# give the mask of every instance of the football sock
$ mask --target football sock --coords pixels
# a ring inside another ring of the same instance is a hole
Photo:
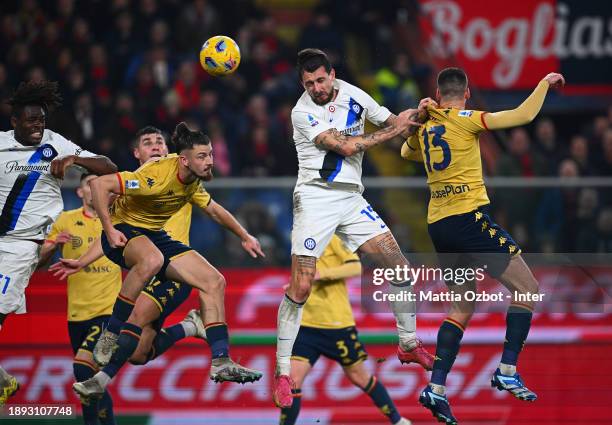
[[[129,317],[134,307],[134,302],[128,298],[118,294],[113,309],[112,314],[110,318],[106,329],[111,332],[118,335],[122,327]]]
[[[523,347],[529,332],[533,315],[531,310],[526,306],[511,304],[508,309],[506,319],[506,331],[504,348],[501,360],[501,364],[516,366],[519,354]]]
[[[186,337],[185,332],[183,327],[180,323],[170,327],[162,329],[157,335],[153,341],[151,351],[154,352],[149,354],[149,360],[158,357],[166,351],[173,345],[178,341]]]
[[[115,376],[123,365],[124,365],[136,349],[140,340],[142,329],[136,325],[129,323],[125,323],[119,334],[117,342],[118,347],[111,357],[109,364],[104,367],[102,371],[111,378]]]
[[[96,371],[96,366],[84,361],[75,359],[73,363],[73,370],[76,381],[81,382],[93,377]],[[85,425],[98,425],[98,404],[97,400],[90,400],[88,404],[81,403],[82,408],[83,420]]]
[[[279,425],[293,425],[295,424],[300,411],[301,405],[301,389],[292,389],[293,401],[291,407],[281,409],[281,414],[280,418]]]
[[[376,378],[375,376],[372,376],[366,387],[362,389],[372,400],[379,409],[389,420],[393,424],[399,421],[401,417],[397,410],[386,389]]]
[[[113,402],[109,392],[105,391],[104,395],[98,402],[98,418],[101,425],[115,425],[116,423],[114,415],[113,406]]]
[[[390,301],[389,303],[396,319],[396,324],[401,347],[406,350],[411,350],[417,346],[416,331],[416,303],[404,301]],[[403,282],[393,283],[389,285],[389,291],[394,294],[398,294],[402,291],[411,291],[412,289],[411,281],[407,281]]]
[[[459,351],[460,345],[464,330],[461,324],[447,317],[438,330],[436,353],[430,381],[433,384],[444,386],[446,382],[447,375],[450,371]]]
[[[286,293],[279,307],[277,319],[277,350],[276,354],[277,368],[276,374],[281,375],[290,375],[290,359],[292,352],[293,345],[298,333],[302,317],[304,303],[298,303],[293,301]]]
[[[229,357],[229,337],[227,324],[222,322],[215,322],[205,325],[208,342],[210,346],[212,354],[212,359]]]
[[[196,335],[197,333],[196,325],[189,321],[184,321],[179,323],[182,326],[184,334],[184,337],[192,337]]]

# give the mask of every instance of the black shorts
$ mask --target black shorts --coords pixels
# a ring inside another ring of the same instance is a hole
[[[106,327],[110,315],[105,315],[82,321],[68,321],[68,332],[73,353],[75,356],[79,349],[83,349],[92,352],[95,345],[104,328]]]
[[[160,280],[165,280],[165,272],[168,265],[172,259],[184,253],[193,250],[190,247],[178,241],[174,240],[163,230],[158,231],[137,227],[124,223],[120,223],[113,226],[118,230],[122,232],[126,237],[128,241],[126,244],[132,239],[143,236],[148,237],[151,241],[160,251],[164,258],[164,263],[158,275]],[[130,269],[125,263],[123,253],[124,247],[115,248],[111,248],[108,242],[105,232],[102,232],[101,241],[104,254],[112,261],[123,268]]]
[[[153,328],[158,332],[162,329],[165,319],[179,307],[190,295],[192,287],[188,285],[167,280],[163,281],[155,280],[147,285],[141,293],[153,300],[160,312],[160,316],[153,324]]]
[[[359,340],[357,330],[354,326],[338,329],[325,329],[301,326],[296,340],[293,347],[292,355],[292,359],[308,361],[312,367],[321,355],[338,362],[341,366],[346,367],[367,359],[367,354],[363,345]]]
[[[485,271],[496,279],[504,272],[513,256],[520,254],[521,249],[508,232],[495,223],[489,215],[489,205],[484,205],[471,212],[447,217],[428,225],[428,231],[437,253],[444,254],[439,256],[443,267],[480,267],[486,264]]]

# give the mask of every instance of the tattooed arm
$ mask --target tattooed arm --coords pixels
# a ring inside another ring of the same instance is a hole
[[[417,113],[417,109],[410,109],[401,113],[397,116],[393,115],[392,123],[389,125],[371,134],[356,136],[350,136],[344,135],[337,130],[332,128],[321,133],[313,140],[315,144],[327,150],[333,151],[346,157],[351,156],[399,136],[411,126],[420,124],[412,120],[412,115]]]

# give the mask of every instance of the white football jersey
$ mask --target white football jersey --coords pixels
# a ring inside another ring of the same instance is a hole
[[[22,239],[33,239],[40,240],[44,239],[47,227],[53,223],[63,209],[63,202],[60,190],[61,180],[51,175],[50,164],[53,159],[68,155],[75,155],[88,157],[96,155],[84,150],[59,134],[46,129],[40,144],[33,146],[25,146],[16,141],[14,137],[14,131],[0,132],[0,237],[7,236]]]
[[[305,91],[296,104],[292,111],[293,136],[298,156],[299,167],[298,184],[309,182],[336,182],[357,184],[362,187],[361,180],[363,152],[348,157],[344,157],[338,153],[321,148],[314,144],[314,139],[321,133],[330,129],[334,128],[344,134],[354,136],[364,134],[365,119],[379,126],[392,114],[388,109],[380,105],[369,95],[359,88],[336,78],[334,85],[338,92],[335,100],[324,105],[317,105]]]

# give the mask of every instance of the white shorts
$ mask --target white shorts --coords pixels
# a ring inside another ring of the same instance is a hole
[[[39,259],[40,245],[32,241],[4,238],[0,238],[0,313],[6,314],[11,313],[22,314],[26,312],[25,290],[28,285],[31,276],[36,268]]]
[[[342,239],[348,249],[354,252],[365,242],[390,230],[384,222],[362,196],[356,185],[346,185],[349,189],[339,189],[310,184],[303,184],[297,186],[294,192],[293,203],[292,254],[297,255],[320,257],[335,233]]]

